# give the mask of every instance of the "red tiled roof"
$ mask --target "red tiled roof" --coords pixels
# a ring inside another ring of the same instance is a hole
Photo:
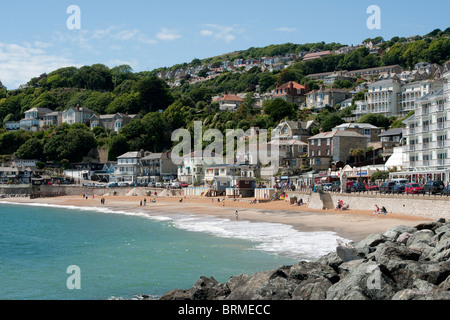
[[[224,96],[219,100],[224,101],[243,101],[243,99],[236,95],[232,94],[228,94]]]
[[[292,84],[294,89],[299,90],[303,89],[304,90],[305,90],[305,86],[301,85],[294,81],[290,81],[276,88],[277,90],[280,89],[286,89],[291,88],[291,82]]]

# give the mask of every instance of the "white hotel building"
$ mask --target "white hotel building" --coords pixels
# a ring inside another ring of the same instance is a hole
[[[447,183],[450,182],[450,71],[444,74],[444,80],[443,88],[435,91],[431,91],[427,94],[419,99],[415,103],[415,114],[404,121],[406,127],[403,134],[407,142],[405,146],[403,164],[408,176],[413,177],[414,181],[427,180],[442,180]]]

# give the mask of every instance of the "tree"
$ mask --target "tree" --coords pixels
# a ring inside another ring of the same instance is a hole
[[[85,155],[93,148],[97,146],[95,138],[92,132],[77,128],[73,129],[67,130],[65,129],[58,131],[45,142],[43,152],[47,160],[60,161],[63,159],[67,159],[71,162],[80,162]]]
[[[124,93],[116,98],[110,102],[105,111],[106,113],[111,114],[120,112],[125,113],[134,114],[139,113],[140,109],[139,104],[139,94],[134,92],[129,93]]]
[[[325,132],[331,131],[331,129],[343,123],[345,123],[344,122],[341,117],[339,117],[336,113],[332,113],[327,115],[326,115],[320,123],[323,130]]]
[[[384,116],[380,114],[375,114],[369,113],[364,115],[356,122],[361,123],[368,123],[378,127],[384,128],[388,128],[390,126],[390,122],[389,119]]]
[[[43,145],[41,141],[39,139],[35,138],[31,138],[21,145],[16,152],[16,156],[20,159],[42,159],[43,155]]]
[[[361,162],[361,159],[364,155],[364,150],[360,148],[352,149],[354,148],[350,149],[350,155],[354,157],[355,157],[357,162]]]
[[[272,101],[268,103],[264,109],[264,113],[270,116],[275,122],[279,122],[281,120],[285,118],[291,118],[295,117],[296,109],[293,104],[289,103],[281,98],[277,98]]]
[[[112,77],[110,69],[104,65],[100,64],[95,64],[91,66],[84,66],[77,70],[75,74],[73,75],[72,80],[75,86],[79,88],[94,90],[112,90],[113,86]]]
[[[174,101],[173,96],[170,94],[168,85],[161,79],[155,76],[149,76],[151,77],[146,77],[139,80],[134,84],[133,89],[134,91],[139,93],[139,102],[141,106],[141,112],[144,114],[154,111],[158,111],[160,109],[164,110]]]
[[[129,151],[129,147],[127,139],[122,135],[118,134],[112,137],[109,141],[108,146],[108,160],[111,161],[116,161],[119,156]]]
[[[258,83],[260,87],[260,91],[263,92],[265,92],[272,87],[273,87],[276,85],[277,79],[274,75],[268,72],[266,72],[261,75],[261,76]]]

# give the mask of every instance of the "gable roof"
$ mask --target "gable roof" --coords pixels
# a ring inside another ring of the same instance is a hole
[[[294,81],[290,81],[280,86],[277,86],[276,89],[286,89],[291,88],[291,84],[293,88],[299,90],[303,89],[304,90],[306,89],[305,86],[301,85],[298,83]]]
[[[241,102],[244,100],[238,96],[234,94],[227,94],[221,98],[220,101],[237,101]]]
[[[308,140],[319,139],[327,138],[340,137],[351,137],[362,138],[367,139],[367,137],[359,133],[354,131],[340,130],[334,130],[336,131],[326,132],[322,132],[312,137],[308,138]]]

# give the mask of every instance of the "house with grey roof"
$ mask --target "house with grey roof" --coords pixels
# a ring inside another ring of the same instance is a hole
[[[309,152],[310,164],[314,171],[329,169],[332,163],[341,163],[346,164],[350,159],[350,153],[351,149],[366,149],[367,145],[367,137],[355,131],[337,130],[327,132],[322,132],[314,136],[309,138]]]
[[[381,132],[381,128],[380,128],[368,123],[344,123],[333,128],[332,130],[341,130],[354,131],[359,133],[367,137],[369,143],[370,142],[375,142],[380,141],[379,135]]]
[[[178,166],[174,164],[170,156],[170,152],[165,152],[161,153],[148,153],[143,157],[139,158],[140,174],[137,180],[141,183],[155,182],[166,181],[171,181],[176,179],[178,171]]]

